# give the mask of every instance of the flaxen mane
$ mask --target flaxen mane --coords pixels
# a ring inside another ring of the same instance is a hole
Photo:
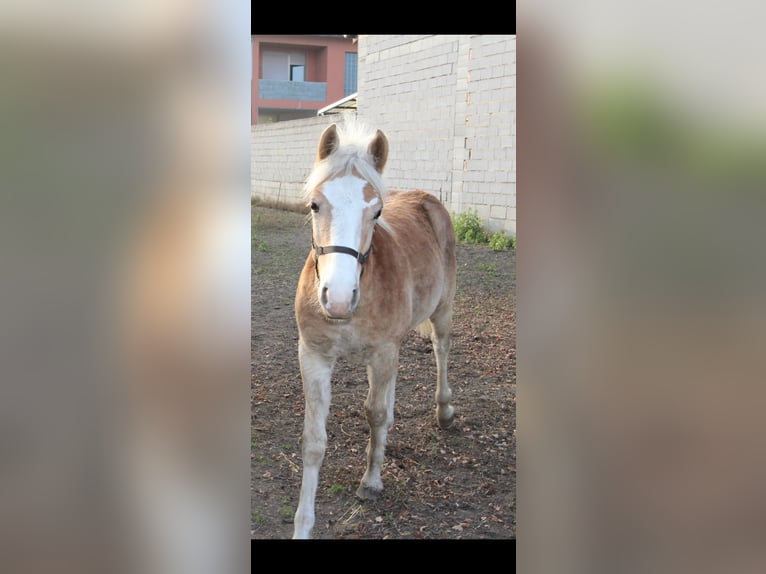
[[[315,163],[303,189],[304,200],[308,201],[311,194],[317,187],[327,180],[355,172],[369,183],[382,198],[386,197],[387,191],[381,175],[375,168],[373,159],[368,151],[368,146],[375,132],[371,130],[362,122],[350,116],[346,116],[345,124],[338,126],[339,143],[335,151],[322,160]]]

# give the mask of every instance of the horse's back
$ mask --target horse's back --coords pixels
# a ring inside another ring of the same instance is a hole
[[[449,213],[437,197],[427,192],[419,190],[391,192],[385,202],[386,221],[393,227],[400,241],[410,243],[422,243],[438,245],[441,258],[447,267],[455,258],[455,234]]]

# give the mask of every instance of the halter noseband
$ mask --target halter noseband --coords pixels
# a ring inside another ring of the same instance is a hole
[[[342,253],[353,256],[362,266],[362,274],[364,271],[364,265],[374,249],[374,244],[371,242],[369,249],[363,254],[351,248],[343,246],[316,246],[313,236],[312,238],[312,248],[314,252],[315,271],[317,279],[319,278],[318,269],[318,257],[325,254],[334,253]]]

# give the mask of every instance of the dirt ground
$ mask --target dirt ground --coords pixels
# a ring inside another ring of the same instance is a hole
[[[397,384],[394,425],[389,433],[382,474],[384,492],[376,502],[358,500],[354,494],[363,473],[368,432],[363,405],[368,387],[364,366],[338,361],[333,377],[333,393],[328,426],[328,446],[317,491],[314,539],[516,539],[516,477],[516,363],[515,252],[493,252],[487,246],[458,245],[458,277],[449,372],[456,412],[455,423],[449,430],[439,430],[434,417],[435,364],[430,342],[412,331],[402,346]],[[251,489],[251,539],[280,539],[292,537],[292,519],[298,503],[301,477],[301,438],[304,408],[297,354],[298,333],[293,313],[293,301],[299,274],[310,247],[311,229],[304,214],[253,206],[252,272]]]

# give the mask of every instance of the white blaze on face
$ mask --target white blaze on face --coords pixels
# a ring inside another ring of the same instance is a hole
[[[367,228],[369,218],[365,214],[366,209],[381,202],[377,195],[368,202],[364,198],[367,182],[353,175],[348,175],[329,181],[323,186],[323,194],[331,209],[331,224],[329,228],[329,236],[322,238],[323,245],[344,246],[358,251],[366,249],[367,245],[362,245],[362,235]],[[322,255],[322,268],[318,293],[323,306],[330,316],[341,318],[348,317],[357,305],[359,297],[358,286],[360,271],[359,263],[353,256],[343,253],[331,253]]]

